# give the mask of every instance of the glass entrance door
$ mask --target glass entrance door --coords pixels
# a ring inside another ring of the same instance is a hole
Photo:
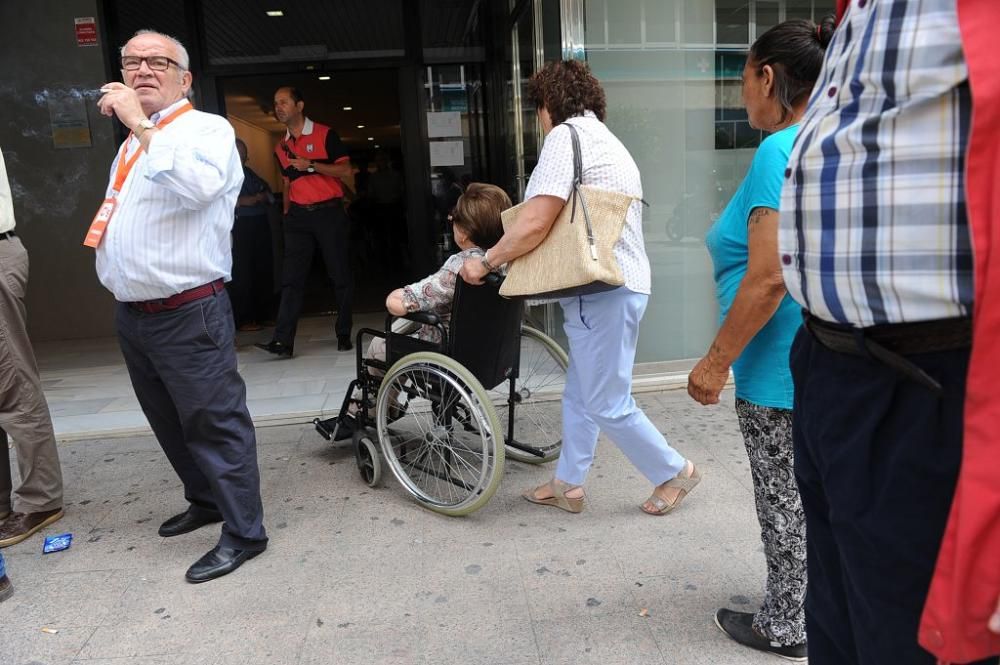
[[[540,27],[539,13],[541,5],[540,0],[529,0],[516,3],[509,39],[508,60],[508,82],[505,101],[509,120],[506,143],[509,168],[514,180],[509,192],[516,203],[522,200],[526,185],[537,159],[541,143],[541,135],[535,110],[525,97],[526,82],[541,65],[541,56],[536,46],[542,42],[537,33]]]
[[[511,0],[512,17],[507,52],[507,84],[505,94],[505,108],[508,119],[506,137],[506,148],[507,164],[512,180],[507,190],[515,204],[522,201],[526,187],[537,161],[542,144],[542,133],[535,107],[526,97],[527,80],[544,64],[543,37],[542,0]],[[553,304],[527,307],[526,315],[530,324],[563,343],[560,308]]]

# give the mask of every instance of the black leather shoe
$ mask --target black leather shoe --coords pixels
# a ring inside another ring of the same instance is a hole
[[[753,649],[775,655],[790,661],[805,662],[808,656],[807,642],[794,645],[783,645],[760,634],[753,627],[754,613],[740,612],[720,608],[715,615],[715,623],[725,634],[738,643]]]
[[[277,356],[280,358],[291,358],[293,354],[293,346],[285,344],[275,340],[272,341],[265,344],[263,343],[255,343],[254,346],[267,352]]]
[[[338,336],[338,351],[349,351],[353,349],[353,345],[349,336]]]
[[[191,566],[187,571],[185,577],[188,582],[197,583],[208,581],[225,575],[232,572],[238,568],[245,562],[259,555],[263,550],[252,551],[229,548],[217,545]]]
[[[163,522],[158,531],[158,535],[162,537],[169,537],[176,536],[191,532],[209,524],[216,523],[223,521],[221,514],[215,514],[202,512],[194,513],[189,509],[183,513],[174,516]]]

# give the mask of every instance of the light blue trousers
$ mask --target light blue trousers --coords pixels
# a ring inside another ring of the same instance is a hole
[[[631,394],[632,374],[640,322],[648,301],[648,295],[638,294],[623,287],[609,292],[559,300],[565,317],[564,328],[569,340],[569,365],[563,399],[563,443],[555,474],[557,479],[572,485],[583,485],[593,461],[598,435],[601,430],[620,448],[635,467],[655,486],[677,476],[685,467],[686,459],[673,449],[637,405]]]

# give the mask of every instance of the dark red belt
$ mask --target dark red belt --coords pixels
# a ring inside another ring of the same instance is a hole
[[[215,294],[224,289],[224,279],[219,279],[209,283],[180,292],[164,299],[135,302],[128,302],[127,305],[132,309],[143,312],[153,314],[177,309],[183,305]]]

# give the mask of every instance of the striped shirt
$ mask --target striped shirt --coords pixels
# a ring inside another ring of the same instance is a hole
[[[11,231],[15,228],[15,221],[11,191],[7,175],[5,162],[1,151],[0,153],[0,233],[5,233]]]
[[[161,299],[220,278],[230,280],[232,261],[230,235],[234,220],[234,210],[243,179],[243,170],[235,144],[234,130],[224,117],[191,110],[179,116],[152,137],[148,150],[140,155],[124,183],[102,242],[96,251],[96,268],[101,283],[121,302]],[[150,117],[154,123],[187,101],[181,100]],[[106,196],[110,198],[117,160],[113,162]],[[129,143],[126,159],[140,146],[134,136]]]
[[[789,160],[782,196],[779,246],[786,285],[792,297],[820,319],[858,326],[940,319],[970,315],[973,293],[971,238],[965,209],[964,172],[972,104],[954,0],[853,0],[832,41]]]

